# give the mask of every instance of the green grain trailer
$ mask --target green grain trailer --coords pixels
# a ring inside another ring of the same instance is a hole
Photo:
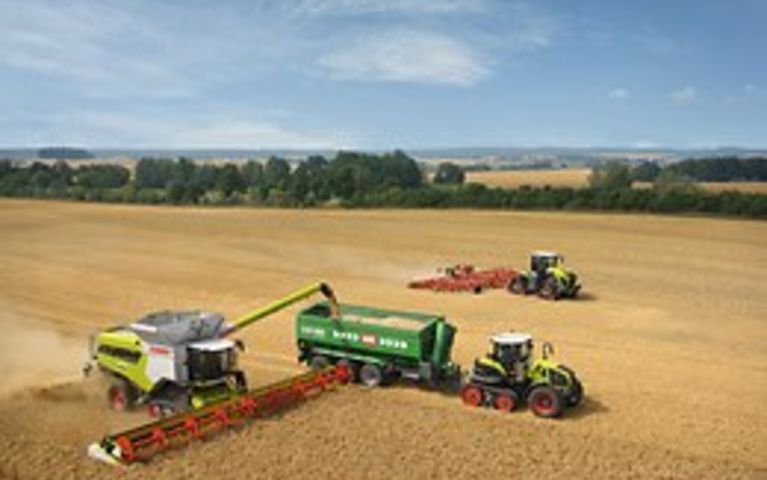
[[[328,302],[320,302],[300,312],[296,319],[296,335],[299,352],[299,361],[304,362],[316,370],[331,364],[346,364],[356,379],[368,386],[375,386],[400,377],[435,386],[456,383],[460,380],[460,368],[452,362],[450,354],[456,329],[440,315],[397,311],[354,305],[340,305],[339,312],[332,312]]]

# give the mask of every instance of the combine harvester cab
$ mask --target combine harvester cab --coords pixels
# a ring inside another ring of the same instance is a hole
[[[321,369],[332,364],[348,367],[353,380],[368,386],[376,386],[390,382],[398,378],[404,378],[434,386],[457,384],[460,378],[460,367],[450,359],[456,329],[439,315],[398,311],[352,305],[341,305],[338,316],[332,315],[330,303],[320,302],[300,312],[296,319],[296,336],[299,355],[298,359],[315,369]]]

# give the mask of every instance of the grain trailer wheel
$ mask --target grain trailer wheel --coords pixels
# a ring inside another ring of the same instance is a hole
[[[359,374],[359,379],[362,384],[368,387],[375,387],[380,386],[383,380],[383,374],[381,370],[377,365],[371,364],[366,364],[361,367]]]

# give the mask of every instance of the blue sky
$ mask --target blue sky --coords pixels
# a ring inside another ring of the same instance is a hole
[[[415,148],[465,146],[587,146],[668,147],[767,146],[767,0],[666,1],[360,0],[203,1],[199,0],[86,0],[64,1],[2,0],[0,7],[0,146],[72,145],[108,148]]]

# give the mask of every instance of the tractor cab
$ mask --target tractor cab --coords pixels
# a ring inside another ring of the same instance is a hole
[[[491,346],[491,350],[488,356],[502,365],[508,376],[518,383],[524,381],[526,373],[530,366],[532,357],[533,345],[532,336],[526,333],[512,332],[504,332],[492,336],[490,340]]]
[[[564,257],[555,252],[539,251],[532,253],[530,270],[539,275],[544,275],[549,268],[559,268],[564,261]]]

